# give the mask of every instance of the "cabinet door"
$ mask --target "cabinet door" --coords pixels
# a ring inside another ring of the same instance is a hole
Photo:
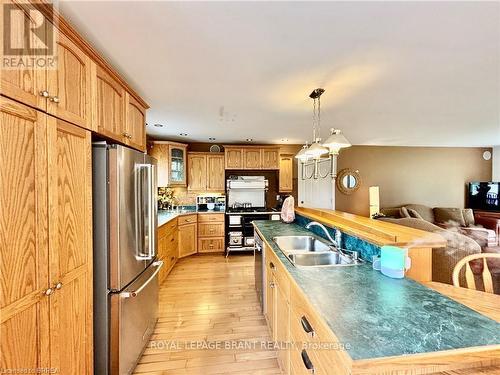
[[[169,185],[176,186],[186,186],[186,147],[184,146],[169,145],[169,160],[170,164],[169,177]]]
[[[271,340],[275,340],[275,332],[276,310],[276,296],[275,279],[273,274],[268,264],[266,268],[267,275],[266,298],[266,316],[271,335]]]
[[[282,155],[280,158],[279,181],[279,192],[293,192],[293,156],[289,155]]]
[[[262,168],[261,151],[260,149],[245,149],[243,150],[244,160],[244,169],[260,169]]]
[[[243,150],[239,148],[226,148],[225,153],[225,168],[228,169],[243,169]]]
[[[279,169],[280,158],[279,157],[279,148],[268,149],[264,148],[263,150],[262,148],[262,168],[265,169]]]
[[[282,349],[278,350],[278,359],[280,363],[280,366],[284,374],[289,374],[290,370],[290,365],[289,350],[285,347],[290,340],[290,308],[289,303],[284,292],[281,288],[279,283],[275,282],[275,290],[276,302],[275,306],[276,312],[276,319],[275,323],[276,341],[282,345]]]
[[[194,191],[205,191],[207,187],[207,159],[206,155],[196,154],[188,154],[188,189]]]
[[[57,60],[57,69],[48,71],[48,112],[57,117],[91,130],[91,61],[89,57],[61,32],[57,32],[56,48]]]
[[[149,150],[148,154],[157,159],[157,179],[158,187],[167,187],[169,184],[169,172],[170,168],[169,157],[169,145],[164,143],[154,143],[152,148]]]
[[[197,252],[197,223],[187,224],[179,226],[178,239],[179,259],[186,256],[191,255]]]
[[[49,273],[50,283],[55,291],[51,296],[50,307],[50,315],[51,367],[56,367],[61,374],[89,374],[93,372],[92,357],[93,338],[92,333],[92,223],[91,138],[90,132],[63,121],[51,117],[48,121],[48,138],[49,182],[49,241],[50,245],[49,262]]]
[[[33,109],[0,96],[0,217],[2,237],[0,243],[0,362],[2,368],[21,369],[49,368],[49,297],[43,293],[49,286],[48,273],[47,179],[46,130],[46,115]]]
[[[28,66],[10,69],[4,68],[2,63],[2,69],[0,73],[0,92],[4,95],[30,106],[46,111],[47,107],[47,98],[43,96],[43,92],[48,92],[47,81],[47,70],[43,69],[37,69]],[[37,29],[37,33],[43,33],[47,31],[39,28],[23,9],[34,9],[30,3],[15,4],[10,0],[2,1],[2,6],[8,6],[14,9],[11,13],[10,31],[12,36],[17,36],[19,44],[23,42],[23,36],[29,38],[30,45],[34,48],[44,48],[43,40],[45,39],[43,35],[39,39],[33,31],[26,35],[25,32],[25,21],[30,27],[30,29]],[[28,49],[24,48],[21,52],[13,56],[17,61],[19,54],[25,54],[27,58],[32,57]],[[9,59],[9,55],[5,55],[5,59]]]
[[[145,110],[139,102],[132,96],[127,92],[126,95],[126,136],[128,145],[141,151],[144,151],[146,147],[145,122]]]
[[[97,65],[93,65],[94,86],[93,103],[93,121],[98,133],[124,143],[129,139],[126,137],[125,116],[125,109],[126,105],[125,100],[125,89],[108,74],[104,69]]]
[[[225,182],[224,159],[224,155],[207,155],[207,168],[208,172],[207,181],[207,190],[212,191],[225,191]]]

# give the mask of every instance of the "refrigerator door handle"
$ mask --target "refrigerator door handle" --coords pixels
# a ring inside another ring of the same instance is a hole
[[[146,199],[147,203],[147,218],[145,221],[145,231],[147,234],[147,238],[148,252],[149,259],[153,259],[156,255],[155,248],[155,212],[154,208],[156,204],[156,197],[154,191],[154,187],[155,183],[153,179],[154,177],[154,165],[150,164],[146,164],[145,166],[147,173],[147,178],[146,182],[147,188],[147,195]]]
[[[156,261],[151,265],[157,268],[156,269],[148,279],[138,288],[134,290],[121,292],[120,295],[123,298],[131,298],[135,297],[153,280],[159,272],[163,266],[164,265],[163,261]]]

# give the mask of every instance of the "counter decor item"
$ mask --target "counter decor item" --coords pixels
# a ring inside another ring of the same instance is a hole
[[[404,278],[406,269],[407,271],[411,266],[411,260],[408,256],[408,250],[394,246],[382,246],[381,251],[380,266],[382,274],[392,278]]]
[[[164,209],[162,210],[170,209],[173,207],[176,199],[174,195],[174,190],[170,188],[164,187],[159,187],[158,190],[158,209]]]
[[[294,200],[293,196],[289,196],[284,200],[283,205],[281,211],[281,218],[283,222],[288,223],[292,223],[295,219],[294,204]]]

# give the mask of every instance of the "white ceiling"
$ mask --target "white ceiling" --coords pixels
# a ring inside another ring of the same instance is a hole
[[[239,142],[251,137],[257,142],[279,142],[300,143],[311,137],[311,101],[307,96],[316,86],[327,89],[322,98],[322,132],[324,138],[331,126],[341,128],[353,144],[433,146],[483,146],[500,145],[500,2],[233,2],[97,1],[87,2],[65,1],[60,3],[60,11],[123,75],[151,106],[147,116],[148,133],[158,138],[179,139],[179,133],[188,133],[184,140],[205,141],[214,136],[217,142]],[[153,127],[155,123],[165,124],[163,128]]]

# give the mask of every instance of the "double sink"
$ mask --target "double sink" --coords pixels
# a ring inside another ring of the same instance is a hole
[[[363,262],[357,258],[357,253],[351,252],[349,255],[346,250],[340,250],[332,245],[311,236],[278,236],[273,238],[274,241],[281,250],[294,266],[301,267],[323,267],[342,266],[357,265]]]

